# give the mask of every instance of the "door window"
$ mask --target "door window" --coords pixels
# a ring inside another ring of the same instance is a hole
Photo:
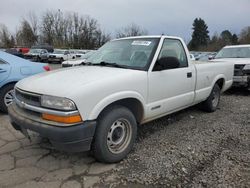
[[[179,62],[180,64],[179,68],[186,67],[188,66],[188,62],[187,60],[186,53],[182,44],[180,40],[176,39],[165,39],[163,43],[162,48],[159,55],[158,60],[164,57],[176,58]],[[154,66],[157,66],[157,62],[156,65]]]

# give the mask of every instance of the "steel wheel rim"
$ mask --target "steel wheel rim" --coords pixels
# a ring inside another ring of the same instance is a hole
[[[125,119],[119,119],[115,121],[111,126],[107,136],[107,144],[109,151],[115,154],[118,154],[123,152],[128,146],[131,140],[132,136],[132,127],[129,121]]]
[[[213,91],[212,103],[213,107],[217,107],[217,106],[219,102],[219,92]]]
[[[5,94],[4,99],[4,103],[7,107],[8,105],[9,107],[10,103],[11,105],[14,99],[14,90],[12,90],[14,89],[10,90]]]

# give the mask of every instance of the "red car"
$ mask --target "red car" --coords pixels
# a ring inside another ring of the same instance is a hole
[[[23,54],[28,53],[30,49],[31,48],[23,47],[15,47],[17,50]]]

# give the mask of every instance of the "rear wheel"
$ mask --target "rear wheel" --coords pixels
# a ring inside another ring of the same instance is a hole
[[[137,132],[137,125],[136,120],[134,116],[131,111],[124,107],[120,106],[113,106],[105,111],[99,118],[94,140],[93,145],[93,150],[95,158],[99,161],[109,163],[118,162],[126,157],[131,150],[135,141]]]
[[[7,113],[7,108],[11,103],[12,105],[12,103],[14,99],[14,88],[15,84],[11,84],[4,86],[0,91],[0,110],[5,113]]]
[[[201,105],[201,109],[208,112],[212,112],[216,111],[217,107],[218,109],[220,98],[220,86],[219,88],[218,84],[215,84],[212,90],[212,91],[206,101],[202,102]]]

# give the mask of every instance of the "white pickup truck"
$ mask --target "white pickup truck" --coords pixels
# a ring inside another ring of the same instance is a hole
[[[250,44],[246,45],[238,45],[226,46],[219,51],[212,61],[220,61],[231,63],[235,64],[234,65],[233,87],[242,87],[246,88],[250,90]]]
[[[88,59],[84,66],[57,70],[24,79],[16,84],[15,91],[15,100],[8,110],[11,122],[14,128],[21,131],[28,137],[28,130],[32,130],[49,139],[53,146],[60,150],[78,152],[92,149],[96,160],[109,163],[121,161],[131,150],[135,141],[137,132],[137,126],[196,104],[200,103],[203,110],[210,112],[215,111],[218,106],[220,98],[220,93],[226,90],[232,85],[233,65],[229,63],[218,62],[212,63],[197,62],[191,61],[188,50],[182,39],[176,37],[162,36],[143,36],[118,39],[107,43]]]
[[[55,49],[54,52],[48,55],[48,60],[49,64],[51,62],[57,62],[62,63],[63,61],[75,59],[76,57],[76,55],[73,50],[69,50]]]

